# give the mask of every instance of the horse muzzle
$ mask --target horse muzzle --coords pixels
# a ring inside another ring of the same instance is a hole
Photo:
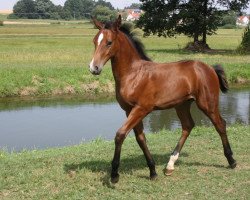
[[[93,59],[89,65],[89,71],[94,75],[99,75],[101,73],[102,69],[102,67],[94,64]]]

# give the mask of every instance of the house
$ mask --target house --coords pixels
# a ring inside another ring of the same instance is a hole
[[[239,16],[236,21],[236,25],[239,26],[247,26],[249,24],[250,18],[249,16]]]
[[[127,12],[127,16],[126,21],[134,21],[139,19],[142,13],[142,10],[138,9],[127,9],[126,12]]]

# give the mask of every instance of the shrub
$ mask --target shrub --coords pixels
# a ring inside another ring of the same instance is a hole
[[[250,53],[250,25],[248,25],[245,29],[245,30],[242,37],[242,41],[238,49],[239,52],[242,53]]]
[[[4,25],[3,21],[0,20],[0,26],[3,26]]]
[[[227,29],[235,29],[237,27],[235,25],[229,24],[226,24],[220,28]]]

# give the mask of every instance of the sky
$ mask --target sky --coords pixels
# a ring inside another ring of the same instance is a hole
[[[139,0],[106,0],[106,1],[111,3],[112,4],[114,8],[123,8],[132,4],[133,3],[139,3]],[[0,0],[0,10],[12,10],[12,9],[14,5],[18,0]],[[64,5],[64,2],[67,0],[50,0],[56,5]]]
[[[112,4],[114,8],[123,8],[132,4],[133,3],[138,3],[141,1],[137,0],[106,0],[106,1],[111,3]],[[0,0],[0,10],[12,10],[12,9],[14,5],[18,0]],[[56,5],[64,5],[64,2],[67,0],[50,0]],[[248,6],[249,8],[245,11],[250,14],[250,5]]]

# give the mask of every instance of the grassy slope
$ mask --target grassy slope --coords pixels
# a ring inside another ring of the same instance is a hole
[[[87,67],[92,57],[93,49],[92,39],[96,31],[90,23],[67,23],[55,24],[55,22],[50,22],[53,24],[15,25],[6,25],[0,28],[0,97],[11,96],[64,94],[71,93],[87,94],[106,93],[112,92],[114,87],[110,66],[106,66],[102,75],[96,78],[90,74]],[[189,53],[181,50],[190,39],[182,36],[176,38],[160,38],[156,37],[142,38],[144,44],[150,57],[157,62],[168,62],[186,59],[198,59],[210,64],[220,63],[224,65],[230,82],[233,83],[241,81],[250,80],[250,56],[245,56],[234,54],[234,51],[240,42],[242,30],[219,30],[217,35],[212,36],[208,38],[208,42],[212,49],[221,49],[221,52],[212,54]]]
[[[149,181],[148,176],[149,172],[141,151],[135,141],[134,137],[128,137],[124,144],[122,154],[120,173],[120,182],[115,185],[111,185],[109,181],[110,162],[112,158],[114,146],[113,142],[97,140],[90,143],[69,147],[9,154],[4,152],[0,152],[0,199],[117,199],[232,199],[247,199],[250,194],[249,188],[250,186],[249,178],[250,174],[249,145],[248,139],[250,138],[249,126],[234,125],[228,128],[228,133],[235,156],[238,162],[238,167],[234,170],[227,168],[227,163],[223,153],[221,142],[218,136],[213,128],[199,127],[194,129],[186,144],[176,165],[176,170],[171,177],[164,176],[162,172],[170,153],[173,149],[180,135],[180,129],[173,132],[167,131],[163,131],[158,134],[147,134],[148,143],[157,165],[158,179],[154,181]]]

